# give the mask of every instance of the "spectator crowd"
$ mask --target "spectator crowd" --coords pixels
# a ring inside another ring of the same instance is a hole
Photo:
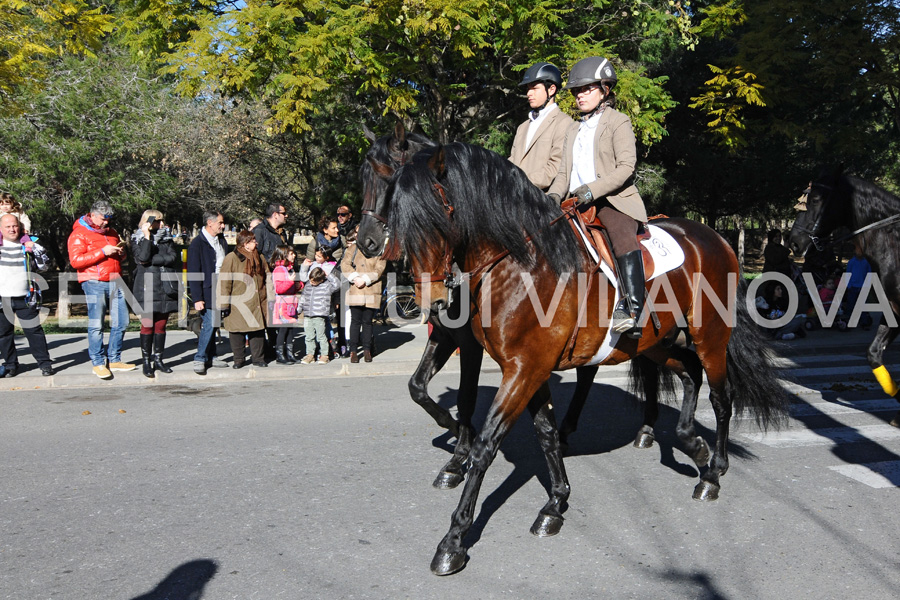
[[[371,362],[376,354],[373,330],[374,317],[381,304],[386,260],[366,257],[355,247],[357,224],[348,206],[341,206],[334,214],[323,217],[303,256],[299,256],[283,228],[289,215],[282,204],[267,205],[264,216],[237,233],[233,248],[226,241],[224,215],[213,210],[203,215],[201,230],[188,245],[185,265],[171,229],[160,210],[145,210],[127,242],[111,224],[115,219],[114,208],[102,200],[74,222],[67,242],[68,260],[77,275],[87,309],[87,344],[93,375],[110,380],[114,372],[140,369],[147,378],[174,371],[166,362],[166,333],[171,314],[177,314],[184,294],[195,315],[197,347],[192,364],[193,372],[204,376],[210,368],[267,367],[271,361],[286,365],[326,364],[335,359]],[[756,305],[761,320],[779,324],[765,329],[774,339],[789,340],[821,327],[847,328],[872,268],[858,249],[845,267],[827,250],[810,250],[801,269],[793,263],[777,229],[768,235],[763,273],[777,273],[779,277],[759,287]],[[12,194],[1,193],[0,204],[0,377],[14,377],[20,369],[13,334],[17,318],[42,376],[55,374],[40,316],[41,290],[34,284],[33,273],[47,270],[51,259],[30,230],[32,223]],[[141,365],[122,361],[122,347],[132,307],[140,322]],[[216,353],[219,329],[226,330],[232,356],[230,363]],[[133,282],[129,287],[122,268],[130,248]],[[799,298],[799,310],[787,321],[791,296]],[[866,329],[873,323],[870,315],[863,312],[858,324]],[[803,277],[806,270],[817,287],[812,294]],[[846,287],[839,293],[845,271]]]
[[[116,372],[136,370],[139,365],[122,361],[122,347],[132,308],[140,320],[141,370],[147,378],[174,371],[166,361],[166,331],[171,314],[177,313],[183,292],[197,317],[197,347],[192,366],[195,373],[204,376],[209,368],[267,367],[272,360],[289,365],[325,364],[337,358],[372,361],[375,354],[372,325],[375,310],[379,307],[386,262],[380,258],[367,259],[354,247],[357,225],[348,206],[340,206],[336,215],[324,217],[301,262],[283,227],[288,214],[283,205],[269,204],[262,219],[254,219],[248,229],[237,232],[235,245],[230,248],[224,236],[224,215],[213,210],[203,215],[201,230],[188,245],[185,265],[170,228],[160,210],[145,210],[127,242],[113,226],[115,211],[109,203],[100,200],[75,221],[67,241],[68,260],[77,275],[87,309],[87,345],[93,374],[107,381]],[[0,352],[3,358],[0,377],[14,377],[20,369],[13,334],[17,318],[43,376],[55,374],[40,318],[41,294],[31,274],[47,270],[51,259],[30,230],[31,222],[12,194],[0,194]],[[227,332],[233,358],[230,364],[217,354],[216,341],[220,328]],[[129,286],[123,270],[129,247],[133,266],[133,283]],[[305,347],[294,346],[299,331],[305,334]],[[341,280],[350,288],[343,302]]]

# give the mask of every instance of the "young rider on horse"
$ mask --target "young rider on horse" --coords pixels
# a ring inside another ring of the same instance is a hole
[[[613,91],[617,78],[615,71],[607,59],[600,57],[588,57],[577,62],[572,68],[565,88],[572,92],[583,117],[569,129],[560,170],[548,190],[548,195],[559,203],[563,197],[574,196],[578,205],[595,205],[598,210],[598,217],[606,227],[615,257],[623,297],[613,311],[611,329],[637,339],[641,337],[640,314],[645,299],[645,287],[642,257],[636,237],[639,223],[647,222],[646,208],[634,183],[636,159],[636,141],[629,117],[615,110],[615,95]]]
[[[509,160],[523,171],[531,182],[545,192],[557,174],[562,158],[567,132],[574,122],[571,118],[559,109],[555,101],[555,96],[562,87],[562,78],[559,69],[550,63],[538,62],[531,66],[525,73],[519,87],[526,87],[526,96],[530,109],[529,118],[518,127],[511,150]]]

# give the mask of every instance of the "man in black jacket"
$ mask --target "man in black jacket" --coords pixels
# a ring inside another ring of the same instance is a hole
[[[339,232],[342,237],[347,238],[356,227],[358,224],[357,220],[353,217],[353,213],[348,205],[343,205],[338,208],[337,213]]]
[[[216,357],[215,336],[216,319],[214,318],[215,308],[214,295],[215,279],[228,252],[228,247],[223,235],[225,226],[223,215],[214,210],[203,215],[205,225],[190,244],[188,250],[187,270],[189,274],[188,281],[188,289],[196,311],[200,314],[202,321],[201,329],[198,338],[198,350],[194,357],[193,369],[197,373],[205,376],[208,366],[227,367],[226,363]]]
[[[265,221],[256,226],[253,230],[254,235],[257,241],[257,250],[267,261],[271,261],[272,256],[278,245],[288,245],[283,233],[283,226],[287,217],[287,213],[283,205],[279,204],[270,204],[266,207],[265,214]]]

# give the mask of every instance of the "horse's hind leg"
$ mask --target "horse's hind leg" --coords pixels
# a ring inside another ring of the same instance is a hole
[[[680,350],[669,364],[670,368],[680,377],[683,387],[683,403],[676,430],[677,435],[683,444],[683,450],[695,463],[698,469],[708,466],[710,458],[710,451],[708,443],[696,433],[695,424],[695,416],[702,379],[703,368],[695,352],[688,350]]]
[[[597,366],[585,366],[576,368],[577,379],[576,388],[568,409],[559,428],[559,438],[562,450],[564,455],[568,453],[568,436],[576,431],[579,419],[599,367]]]
[[[530,530],[532,534],[541,537],[551,536],[558,533],[563,523],[562,509],[571,492],[563,462],[560,441],[552,408],[549,385],[545,382],[528,404],[528,408],[532,416],[537,436],[546,458],[551,480],[550,498],[542,509]]]
[[[484,353],[483,348],[473,336],[470,325],[466,324],[458,330],[454,330],[454,339],[453,348],[460,347],[460,381],[457,395],[458,429],[457,441],[452,458],[444,465],[432,485],[439,489],[453,489],[463,481],[470,450],[475,434],[472,420],[477,399],[480,370]]]
[[[876,335],[869,348],[867,354],[868,361],[878,382],[879,382],[886,394],[899,400],[900,390],[897,383],[892,377],[883,363],[883,355],[886,348],[897,336],[900,331],[900,327],[891,328],[883,322],[879,326]],[[896,427],[900,427],[900,411],[889,424]]]
[[[710,390],[710,399],[717,421],[715,450],[709,463],[709,468],[701,474],[701,480],[695,488],[693,495],[694,500],[710,501],[717,499],[720,489],[720,477],[727,472],[729,465],[727,448],[732,412],[732,402],[726,391],[726,357],[724,347],[721,352],[703,358],[703,366],[706,372]]]

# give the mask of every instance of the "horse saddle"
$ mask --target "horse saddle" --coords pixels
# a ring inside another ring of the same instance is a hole
[[[571,211],[573,217],[570,221],[577,237],[589,241],[596,255],[601,261],[606,263],[617,275],[617,267],[608,237],[605,232],[605,227],[598,217],[598,211],[596,206],[580,207],[576,206],[574,197],[564,201],[560,207],[565,211]],[[650,239],[650,233],[643,224],[639,224],[637,239],[643,261],[645,278],[649,279],[655,268],[654,258],[645,245],[639,242]],[[581,235],[582,231],[585,235]]]

